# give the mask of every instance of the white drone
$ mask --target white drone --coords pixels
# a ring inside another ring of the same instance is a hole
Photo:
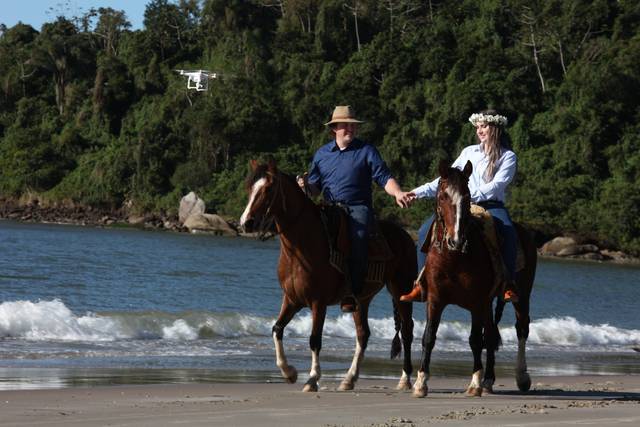
[[[197,91],[207,91],[209,79],[216,79],[222,76],[218,73],[205,70],[174,70],[181,75],[185,75],[188,77],[187,84],[187,89],[194,89]]]

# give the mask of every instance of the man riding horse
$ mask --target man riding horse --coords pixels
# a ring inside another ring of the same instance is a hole
[[[378,151],[373,145],[356,138],[358,126],[362,121],[356,119],[354,110],[349,106],[336,106],[330,121],[325,124],[334,135],[334,139],[317,150],[312,161],[309,173],[304,175],[299,182],[302,188],[313,196],[322,192],[324,199],[329,203],[342,205],[348,217],[351,251],[348,262],[350,276],[346,281],[346,286],[350,286],[341,302],[342,312],[352,312],[358,309],[356,296],[362,289],[367,269],[367,251],[368,239],[373,219],[371,182],[374,181],[390,195],[394,197],[399,206],[406,207],[410,199],[409,193],[403,191],[390,172]]]

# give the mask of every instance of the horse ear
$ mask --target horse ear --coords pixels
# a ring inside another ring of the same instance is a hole
[[[473,168],[472,164],[469,159],[464,167],[463,172],[463,173],[467,179],[468,179],[472,172]]]
[[[252,158],[249,162],[249,166],[250,166],[252,172],[253,172],[257,169],[258,165],[258,164],[257,160],[253,159]]]
[[[447,178],[449,169],[449,165],[447,161],[443,159],[444,160],[440,160],[439,165],[439,173],[441,177],[446,179]]]

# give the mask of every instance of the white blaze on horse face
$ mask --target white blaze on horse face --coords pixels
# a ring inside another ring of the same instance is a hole
[[[249,201],[240,219],[240,226],[244,226],[244,225],[248,219],[249,214],[251,211],[253,203],[257,194],[260,190],[266,183],[266,178],[261,178],[252,185],[252,191],[250,196]]]
[[[460,225],[462,214],[462,209],[463,195],[451,187],[447,187],[445,191],[448,195],[451,200],[452,204],[455,206],[456,214],[454,233],[453,239],[455,243],[459,242],[459,235]]]

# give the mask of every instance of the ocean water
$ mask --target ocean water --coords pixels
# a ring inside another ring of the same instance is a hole
[[[280,243],[275,239],[265,242],[248,239],[122,229],[106,229],[47,224],[28,224],[0,220],[0,389],[58,387],[97,384],[214,381],[282,381],[275,363],[271,329],[279,310],[282,295],[275,275]],[[640,345],[640,317],[637,309],[640,298],[640,268],[608,264],[541,260],[538,267],[532,299],[530,335],[527,348],[531,376],[589,374],[640,373],[640,354],[631,349]],[[470,326],[468,312],[448,306],[441,324],[432,361],[432,375],[469,376],[472,357],[467,343]],[[389,360],[388,354],[394,333],[391,298],[384,290],[375,298],[370,311],[371,338],[361,377],[398,379],[402,362]],[[355,339],[352,317],[332,306],[325,322],[321,360],[324,378],[339,378],[350,365]],[[309,310],[302,310],[285,330],[285,347],[289,361],[297,367],[303,380],[311,363],[308,341],[311,325]],[[497,357],[497,376],[513,376],[516,346],[513,311],[508,305],[500,327],[504,345]],[[420,341],[425,325],[424,304],[414,304],[414,367],[420,363]]]

